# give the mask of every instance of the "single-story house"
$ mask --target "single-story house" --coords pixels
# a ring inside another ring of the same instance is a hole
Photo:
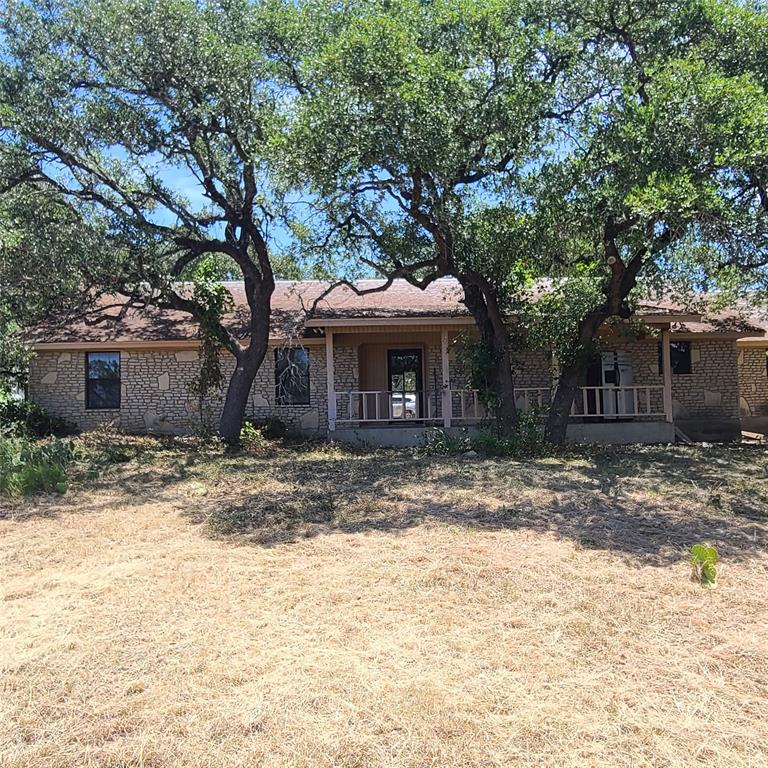
[[[456,281],[443,278],[422,291],[400,280],[387,290],[362,296],[339,286],[307,316],[307,309],[327,286],[316,281],[279,281],[274,295],[271,348],[253,385],[247,416],[255,420],[280,419],[295,433],[373,444],[414,444],[430,425],[453,429],[479,424],[486,413],[461,364],[460,339],[471,339],[476,332]],[[605,331],[602,349],[587,370],[581,391],[574,403],[568,433],[570,439],[611,442],[670,442],[683,435],[696,439],[738,439],[741,432],[740,409],[768,416],[764,329],[730,314],[709,319],[663,303],[639,307],[635,323]],[[151,309],[121,311],[116,297],[104,297],[101,310],[87,320],[43,324],[32,335],[34,351],[28,386],[29,398],[86,430],[107,421],[131,432],[189,433],[207,420],[215,426],[223,401],[224,390],[201,403],[190,388],[199,370],[197,328],[188,314]],[[550,401],[556,362],[548,349],[516,354],[514,366],[518,405],[523,411]],[[245,305],[242,283],[226,283],[235,305],[230,322],[237,324]],[[224,351],[221,364],[226,377],[233,368],[233,357]]]

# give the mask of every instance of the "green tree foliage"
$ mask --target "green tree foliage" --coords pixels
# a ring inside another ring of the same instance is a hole
[[[56,314],[64,316],[76,312],[87,312],[95,296],[95,290],[101,290],[116,281],[122,273],[121,252],[105,248],[104,232],[86,211],[76,212],[35,188],[17,187],[0,194],[0,396],[24,384],[30,353],[21,336],[23,329],[33,323]]]
[[[500,419],[514,420],[509,360],[515,342],[507,330],[514,315],[531,318],[531,338],[544,333],[558,349],[562,368],[548,426],[550,439],[562,440],[573,397],[601,325],[610,318],[628,318],[639,285],[651,286],[675,275],[693,279],[749,275],[766,260],[766,173],[765,10],[729,0],[673,0],[528,3],[524,0],[490,0],[483,2],[400,0],[322,7],[316,26],[328,33],[303,71],[306,94],[298,122],[299,171],[313,180],[347,249],[385,278],[403,277],[422,287],[444,274],[457,277],[495,366]],[[559,307],[557,328],[528,306],[519,275],[554,278],[556,293],[541,306],[548,313]]]
[[[576,87],[594,91],[584,108],[571,115],[552,152],[530,180],[535,207],[537,254],[545,271],[570,277],[591,275],[598,292],[563,339],[563,365],[548,425],[551,439],[562,440],[573,396],[601,325],[610,317],[628,318],[638,287],[689,287],[709,281],[755,280],[755,270],[767,262],[768,99],[756,49],[765,45],[759,30],[765,30],[766,12],[730,2],[678,2],[625,4],[607,0],[596,4],[554,6],[566,30],[588,42],[589,59],[575,71]],[[748,44],[743,66],[735,52],[740,44]]]
[[[498,421],[503,431],[511,430],[515,421],[511,357],[514,345],[505,320],[520,288],[516,263],[526,260],[527,206],[519,185],[527,170],[552,139],[553,124],[569,106],[558,85],[571,64],[570,38],[550,33],[545,19],[524,2],[448,0],[432,3],[398,0],[310,6],[312,26],[321,32],[301,72],[304,93],[292,135],[299,150],[294,156],[293,173],[303,180],[310,180],[333,226],[322,242],[353,254],[355,260],[385,278],[383,286],[400,277],[423,288],[442,276],[455,276],[464,288],[465,302],[474,317],[493,369]]]
[[[78,216],[97,215],[114,253],[122,255],[115,269],[118,286],[138,307],[148,303],[184,311],[210,326],[210,308],[180,285],[201,258],[228,259],[231,273],[243,277],[250,314],[242,331],[223,319],[213,327],[220,342],[237,360],[229,386],[219,430],[225,439],[237,442],[250,386],[266,353],[275,276],[271,258],[282,202],[272,171],[290,98],[280,59],[281,10],[276,3],[115,0],[67,0],[53,4],[39,0],[10,0],[0,11],[0,164],[4,187],[30,190]],[[50,203],[42,203],[36,210],[47,217]]]

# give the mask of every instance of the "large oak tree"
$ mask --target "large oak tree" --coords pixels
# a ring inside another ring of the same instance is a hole
[[[580,54],[567,35],[553,35],[547,20],[525,2],[450,0],[426,4],[415,0],[380,1],[308,6],[309,24],[327,34],[318,35],[310,55],[297,68],[303,95],[292,135],[299,149],[292,166],[301,183],[311,183],[331,225],[323,247],[336,245],[383,278],[383,288],[399,277],[421,288],[444,276],[455,277],[463,288],[464,302],[474,318],[490,365],[489,378],[496,395],[492,403],[501,432],[514,430],[515,407],[509,311],[520,284],[513,279],[525,232],[525,201],[509,195],[552,140],[553,125],[580,106],[560,83]]]
[[[267,351],[275,276],[273,246],[280,201],[272,172],[292,91],[281,76],[280,44],[281,6],[269,4],[198,2],[187,0],[64,0],[56,3],[34,0],[9,0],[0,13],[0,164],[4,188],[34,192],[41,218],[66,208],[76,216],[96,216],[115,257],[112,274],[94,289],[121,289],[137,306],[147,302],[190,313],[235,359],[220,423],[220,435],[229,442],[237,442],[251,385]],[[183,282],[206,257],[227,261],[233,275],[242,276],[248,306],[247,333],[241,338],[209,302],[211,292],[196,293]]]
[[[299,169],[314,182],[337,233],[357,257],[386,278],[402,277],[421,287],[446,274],[458,279],[493,366],[497,419],[505,433],[515,427],[510,328],[519,323],[524,302],[520,275],[557,277],[584,290],[560,290],[562,300],[576,299],[563,315],[557,343],[561,369],[547,427],[551,440],[562,441],[576,388],[605,320],[630,316],[630,298],[641,280],[656,273],[686,243],[687,270],[717,271],[711,255],[730,253],[732,262],[748,268],[740,254],[764,249],[766,102],[760,47],[766,14],[728,0],[621,1],[528,3],[524,0],[490,0],[486,2],[400,0],[347,5],[322,11],[322,26],[333,31],[302,70],[304,92],[297,144],[306,148]]]
[[[554,275],[591,274],[597,291],[569,326],[564,325],[559,341],[560,372],[547,425],[550,440],[563,441],[573,399],[589,357],[595,351],[599,328],[610,318],[629,318],[637,288],[654,282],[669,294],[675,288],[670,273],[681,269],[690,285],[717,279],[724,269],[738,270],[747,281],[755,279],[755,270],[768,261],[768,196],[768,95],[762,60],[755,48],[765,45],[766,14],[735,2],[653,2],[627,3],[605,0],[598,3],[569,3],[553,10],[569,33],[591,42],[592,62],[578,74],[587,82],[601,82],[601,94],[590,100],[589,108],[573,115],[556,143],[557,149],[531,181],[537,249],[542,269]]]

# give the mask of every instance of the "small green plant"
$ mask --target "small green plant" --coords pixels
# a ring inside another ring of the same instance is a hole
[[[466,430],[462,430],[459,434],[452,434],[443,429],[435,428],[426,431],[423,448],[425,452],[430,455],[446,456],[463,452],[468,450],[472,447]]]
[[[515,434],[508,436],[501,436],[489,428],[482,429],[477,437],[472,440],[472,446],[477,452],[487,456],[515,458],[528,458],[541,456],[547,452],[548,445],[544,437],[542,413],[534,408],[524,413],[519,413]]]
[[[255,452],[264,450],[267,446],[268,442],[261,429],[257,427],[250,421],[246,421],[241,429],[240,436],[241,447],[245,450]]]
[[[700,543],[692,546],[690,551],[691,557],[691,563],[694,569],[694,573],[696,577],[702,585],[708,588],[715,588],[717,579],[717,572],[718,554],[717,550],[714,546]]]

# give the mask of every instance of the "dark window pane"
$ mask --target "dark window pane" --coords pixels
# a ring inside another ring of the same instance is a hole
[[[112,380],[90,380],[88,383],[88,406],[92,409],[116,409],[120,407],[120,382]]]
[[[421,350],[388,350],[389,378],[389,389],[394,392],[415,392],[420,389],[421,371]]]
[[[420,367],[420,355],[418,352],[400,351],[390,353],[390,370],[392,374],[402,374],[414,371]]]
[[[120,396],[121,392],[120,379],[120,356],[118,352],[96,352],[86,354],[86,408],[91,409],[120,409]]]
[[[673,374],[690,374],[692,371],[691,358],[691,346],[689,341],[670,341],[670,355],[671,369]],[[658,367],[659,373],[663,373],[663,365],[662,346],[659,342],[658,349]]]
[[[307,350],[299,348],[286,348],[275,350],[275,375],[277,403],[281,405],[294,404],[309,404],[309,356]]]

